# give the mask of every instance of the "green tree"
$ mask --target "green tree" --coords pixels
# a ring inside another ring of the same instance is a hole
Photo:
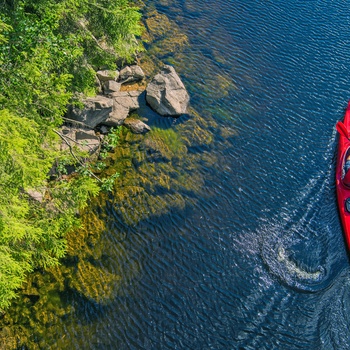
[[[60,151],[57,129],[60,125],[68,104],[72,102],[75,92],[92,93],[95,87],[95,69],[107,65],[113,68],[119,62],[132,60],[136,53],[141,47],[136,38],[141,32],[140,13],[125,0],[30,0],[4,0],[0,5],[0,192],[0,309],[7,307],[24,280],[27,273],[38,267],[45,267],[57,264],[66,251],[65,233],[80,225],[76,212],[87,203],[89,197],[97,194],[100,188],[111,189],[118,174],[106,179],[100,180],[93,176],[89,166],[80,174],[72,174],[70,178],[58,177],[57,181],[49,181],[48,174],[53,164],[71,164],[80,166],[80,158],[68,151]],[[41,203],[32,199],[27,193],[45,187],[45,197]],[[111,136],[114,143],[118,136]]]

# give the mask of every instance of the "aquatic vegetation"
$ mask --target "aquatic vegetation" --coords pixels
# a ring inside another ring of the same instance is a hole
[[[208,147],[214,139],[210,132],[202,129],[210,124],[213,128],[215,123],[206,121],[195,113],[191,118],[170,128],[154,127],[152,131],[145,136],[136,135],[123,127],[120,133],[120,142],[106,160],[109,165],[108,172],[118,171],[121,175],[115,183],[113,196],[106,194],[102,194],[90,202],[90,208],[86,208],[82,213],[82,228],[71,232],[67,236],[67,254],[61,266],[44,272],[39,271],[31,275],[19,299],[2,319],[4,325],[9,324],[8,328],[4,327],[1,335],[6,337],[9,348],[13,348],[14,340],[21,339],[21,343],[38,350],[40,343],[47,345],[54,341],[44,331],[52,325],[57,328],[62,326],[61,318],[74,317],[78,311],[64,301],[67,294],[80,295],[83,301],[92,305],[102,305],[110,303],[119,293],[123,293],[124,285],[138,279],[140,268],[138,264],[129,258],[122,241],[111,247],[111,239],[124,236],[123,226],[111,231],[107,226],[111,221],[98,207],[110,207],[114,214],[111,220],[118,220],[126,226],[135,226],[143,220],[147,220],[155,216],[165,215],[172,210],[182,210],[195,203],[197,194],[202,191],[205,179],[201,171],[203,164],[215,164],[215,159],[211,158],[205,150],[194,153],[188,153],[187,146]],[[109,259],[123,262],[117,270],[109,268]],[[190,136],[193,127],[196,131],[192,141]],[[32,334],[33,326],[36,330],[34,338]],[[20,319],[16,318],[18,314],[22,315]]]
[[[96,267],[93,263],[85,260],[81,260],[77,265],[77,269],[69,276],[69,287],[73,289],[88,299],[90,299],[98,303],[102,303],[109,300],[115,293],[114,286],[112,282],[118,281],[118,276],[109,272],[104,269],[100,267]]]
[[[190,108],[191,118],[184,123],[177,126],[177,129],[180,133],[183,141],[187,147],[194,147],[209,146],[214,140],[214,134],[211,130],[215,131],[218,129],[218,125],[210,118],[206,119],[198,114],[199,113]]]
[[[124,139],[111,156],[121,176],[115,183],[114,203],[116,212],[123,217],[126,223],[134,225],[152,215],[161,215],[166,213],[172,208],[183,209],[187,200],[181,194],[184,190],[198,192],[203,181],[201,174],[196,169],[196,165],[190,162],[197,162],[193,157],[188,155],[185,143],[191,144],[188,139],[183,138],[177,127],[165,129],[154,127],[151,132],[142,137],[132,134],[127,129],[121,134]],[[203,137],[202,144],[210,144],[211,137]],[[187,123],[179,124],[180,129]],[[191,122],[188,127],[194,126]]]
[[[165,129],[154,127],[151,132],[147,134],[144,140],[145,147],[148,149],[149,153],[158,153],[166,159],[170,160],[174,157],[181,157],[186,155],[187,150],[182,141],[178,133],[173,129]]]
[[[143,35],[142,39],[150,45],[148,49],[148,54],[156,56],[159,58],[163,58],[172,55],[180,50],[183,50],[188,44],[188,40],[187,36],[183,33],[175,22],[168,19],[166,15],[159,13],[155,10],[151,12],[146,12],[146,16],[145,25],[147,30]]]

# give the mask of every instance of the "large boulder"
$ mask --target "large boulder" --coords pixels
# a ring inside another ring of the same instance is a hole
[[[130,111],[135,110],[139,108],[139,102],[141,91],[118,91],[116,92],[110,92],[109,97],[101,96],[97,96],[92,98],[88,98],[83,101],[83,107],[82,109],[70,106],[67,115],[68,120],[75,121],[82,125],[91,129],[94,129],[97,125],[102,124],[109,126],[117,126],[122,125],[124,121],[128,116]]]
[[[102,96],[95,96],[97,97],[88,98],[83,101],[84,108],[82,109],[75,107],[70,106],[67,114],[67,118],[71,120],[76,121],[92,129],[104,121],[108,118],[113,109],[113,99]]]
[[[146,100],[153,110],[159,114],[165,116],[178,116],[186,113],[189,101],[189,96],[184,85],[177,74],[175,70],[172,66],[167,65],[163,67],[160,73],[155,76],[146,89]]]

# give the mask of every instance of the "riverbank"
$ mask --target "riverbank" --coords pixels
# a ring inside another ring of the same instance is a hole
[[[118,145],[106,158],[107,167],[105,174],[120,173],[114,185],[112,194],[101,194],[91,201],[90,205],[81,214],[83,228],[71,231],[67,237],[67,255],[60,267],[37,271],[29,277],[21,296],[3,318],[3,339],[20,342],[34,349],[47,346],[58,346],[55,334],[65,334],[65,322],[79,322],[81,309],[96,310],[109,306],[115,298],[123,295],[127,286],[138,281],[142,275],[142,262],[130,254],[129,244],[133,241],[133,249],[147,249],[148,242],[136,241],[130,236],[137,231],[142,232],[143,224],[174,212],[184,212],[197,202],[199,197],[211,196],[205,187],[205,181],[209,180],[208,174],[202,169],[215,167],[219,159],[210,155],[210,150],[216,137],[228,139],[234,135],[234,131],[220,127],[210,115],[201,116],[197,111],[190,110],[190,116],[178,119],[160,117],[145,106],[142,113],[131,115],[150,124],[151,131],[144,135],[134,134],[122,126]],[[144,16],[148,20],[146,28],[154,28],[156,32],[148,31],[146,35],[154,38],[155,52],[158,56],[148,53],[140,56],[139,63],[149,80],[157,73],[162,65],[165,53],[161,47],[176,42],[173,37],[165,38],[165,34],[175,33],[183,45],[176,44],[174,49],[180,57],[188,42],[174,22],[170,22],[173,31],[163,24],[169,22],[164,15],[153,11]],[[60,348],[70,348],[72,339],[67,337],[59,340]],[[176,58],[170,61],[166,58],[165,63],[176,63]]]

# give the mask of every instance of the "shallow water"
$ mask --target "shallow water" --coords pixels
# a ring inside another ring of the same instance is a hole
[[[67,291],[60,295],[61,303],[70,310],[57,324],[48,325],[39,348],[81,349],[348,349],[350,345],[350,270],[336,205],[334,178],[336,139],[334,125],[342,116],[349,96],[350,66],[350,5],[345,2],[321,1],[235,1],[211,0],[203,2],[177,0],[154,2],[155,8],[177,24],[188,39],[188,45],[170,54],[155,52],[162,62],[175,64],[191,95],[191,105],[204,119],[215,121],[207,126],[214,138],[211,144],[188,147],[187,157],[197,159],[195,170],[188,163],[184,171],[181,161],[172,176],[177,179],[175,191],[165,190],[165,185],[158,189],[159,201],[158,214],[138,221],[131,217],[127,223],[121,218],[120,197],[110,198],[94,213],[103,224],[89,223],[90,232],[99,232],[98,249],[92,265],[99,268],[100,278],[105,301],[93,302],[75,292]],[[153,123],[164,130],[191,122],[185,118],[175,121],[157,120]],[[177,190],[185,204],[168,205]],[[147,210],[149,203],[145,200],[141,207],[135,198],[135,210]],[[182,145],[169,130],[168,136],[172,145]],[[224,130],[233,132],[224,138]]]

